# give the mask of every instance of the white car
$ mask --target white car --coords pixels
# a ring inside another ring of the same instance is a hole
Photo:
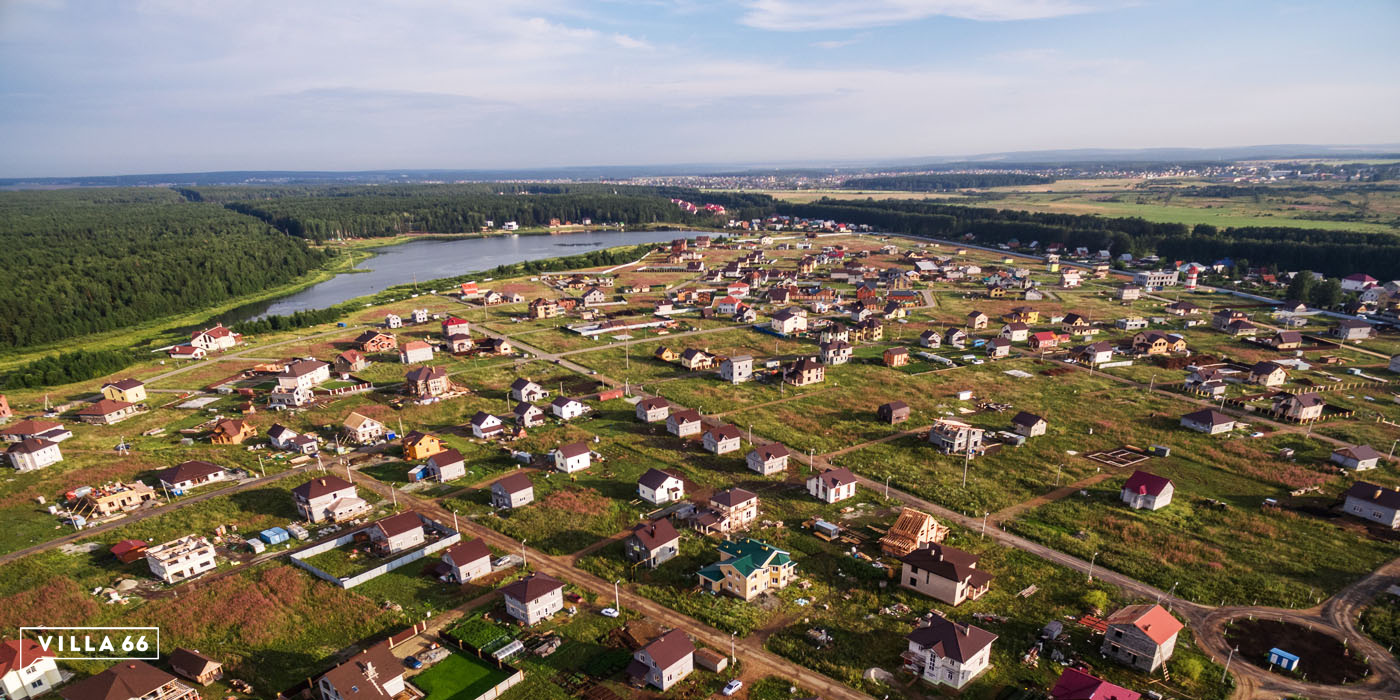
[[[731,696],[737,693],[743,686],[743,682],[737,679],[735,679],[728,682],[724,687],[721,693],[726,696]]]
[[[619,610],[611,607],[601,609],[600,613],[604,616],[612,618],[616,618],[620,616]]]

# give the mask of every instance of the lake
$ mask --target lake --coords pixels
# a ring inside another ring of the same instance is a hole
[[[225,323],[274,315],[284,315],[301,310],[325,308],[397,285],[428,281],[493,269],[502,264],[583,254],[597,249],[665,242],[681,237],[691,238],[701,233],[696,231],[599,231],[554,235],[497,236],[451,240],[427,239],[370,249],[374,255],[355,266],[356,272],[343,273],[290,295],[237,308],[220,318]]]

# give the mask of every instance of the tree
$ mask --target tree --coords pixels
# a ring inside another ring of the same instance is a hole
[[[1081,599],[1082,604],[1094,613],[1099,613],[1108,607],[1110,603],[1107,593],[1102,590],[1096,589],[1092,589],[1085,592]]]
[[[1287,298],[1291,300],[1306,301],[1311,298],[1311,293],[1315,283],[1315,278],[1312,270],[1304,270],[1295,274],[1288,287],[1287,294]]]
[[[1181,660],[1174,664],[1176,673],[1186,677],[1193,681],[1198,680],[1204,670],[1204,665],[1199,658],[1189,657]]]
[[[1312,291],[1311,303],[1315,306],[1327,309],[1335,307],[1342,302],[1344,294],[1340,282],[1337,278],[1330,278],[1321,284],[1316,286]]]

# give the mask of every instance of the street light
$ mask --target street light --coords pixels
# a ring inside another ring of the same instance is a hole
[[[615,604],[614,608],[621,612],[620,600],[619,591],[619,587],[620,579],[614,581]]]
[[[1093,578],[1092,574],[1094,565],[1098,552],[1096,552],[1092,555],[1088,573],[1088,581],[1092,582]]]
[[[1234,653],[1238,651],[1239,647],[1237,646],[1232,649],[1227,657],[1227,662],[1224,667],[1220,682],[1223,683],[1226,677]]]

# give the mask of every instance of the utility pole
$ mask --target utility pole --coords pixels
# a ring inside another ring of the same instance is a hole
[[[1238,651],[1238,646],[1237,646],[1230,650],[1229,654],[1227,657],[1227,662],[1224,666],[1220,682],[1223,683],[1225,679],[1233,657],[1233,654]]]
[[[527,540],[522,540],[521,545],[522,567],[526,565],[526,544]]]
[[[967,441],[967,447],[965,455],[962,484],[963,488],[965,488],[967,484],[968,468],[972,451],[970,435],[969,433]]]
[[[619,591],[619,587],[620,579],[614,581],[615,604],[614,608],[620,612],[621,612],[620,598]]]
[[[989,513],[989,511],[984,511],[984,515],[981,533],[978,539],[984,539],[985,535]]]
[[[1092,555],[1088,573],[1088,581],[1092,582],[1093,578],[1092,575],[1093,571],[1094,563],[1096,559],[1098,552],[1096,552]]]
[[[888,474],[885,481],[885,491],[884,495],[887,500],[889,496],[889,483],[891,478]]]

